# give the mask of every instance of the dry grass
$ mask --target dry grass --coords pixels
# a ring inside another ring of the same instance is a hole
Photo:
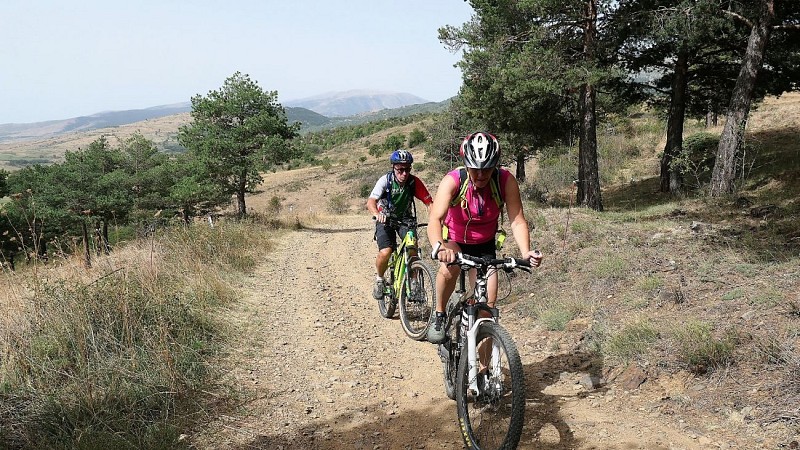
[[[520,295],[520,306],[541,318],[549,314],[557,315],[578,298],[585,305],[575,317],[593,323],[581,344],[603,357],[607,368],[630,363],[642,365],[653,379],[688,372],[715,379],[720,395],[690,398],[696,407],[707,407],[710,414],[733,401],[750,407],[749,417],[756,423],[779,421],[800,425],[797,407],[797,362],[800,357],[800,208],[800,163],[796,148],[800,127],[800,94],[789,94],[778,100],[771,99],[753,113],[746,139],[759,156],[735,196],[711,200],[695,194],[673,197],[659,192],[657,161],[663,144],[656,134],[648,134],[652,146],[641,148],[637,158],[614,163],[619,172],[603,189],[604,213],[572,207],[542,207],[528,216],[538,226],[533,237],[546,254],[545,264],[523,289],[547,294],[535,296]],[[641,144],[623,144],[624,138],[610,141],[619,148]],[[634,167],[651,169],[630,177]],[[772,385],[770,393],[752,387]],[[644,134],[637,133],[633,137],[637,143]],[[567,183],[559,191],[570,193]]]
[[[4,407],[0,409],[0,446],[33,448],[173,448],[180,445],[180,434],[190,429],[197,419],[225,405],[226,392],[212,363],[220,350],[226,331],[213,312],[236,297],[231,282],[237,274],[252,269],[270,245],[266,237],[272,229],[256,223],[220,223],[213,228],[202,226],[172,230],[115,250],[110,256],[99,258],[89,270],[78,257],[68,257],[44,266],[36,264],[19,273],[3,272],[2,281],[8,288],[5,301],[15,309],[3,321],[0,367],[0,394]]]

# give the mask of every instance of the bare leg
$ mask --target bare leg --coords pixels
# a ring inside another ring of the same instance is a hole
[[[444,312],[446,304],[454,290],[456,282],[458,278],[459,269],[458,266],[447,266],[446,263],[440,263],[439,269],[437,272],[436,283],[437,299],[436,312]]]
[[[386,248],[380,249],[376,258],[375,267],[376,265],[377,276],[382,277],[388,267],[388,262],[390,258],[392,252],[392,248],[388,247]]]

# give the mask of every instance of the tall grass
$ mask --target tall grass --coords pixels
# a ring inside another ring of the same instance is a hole
[[[7,280],[27,287],[18,300],[23,305],[11,324],[3,330],[0,369],[0,447],[31,448],[74,448],[93,449],[174,448],[182,446],[181,434],[189,430],[209,406],[209,393],[220,390],[218,373],[209,362],[218,352],[225,327],[214,317],[217,307],[232,299],[235,293],[228,281],[234,272],[250,270],[267,245],[266,232],[257,225],[221,223],[213,229],[203,226],[170,231],[145,242],[130,245],[97,262],[91,271],[82,270],[80,261],[69,261],[60,267],[48,267],[21,275],[5,275]]]

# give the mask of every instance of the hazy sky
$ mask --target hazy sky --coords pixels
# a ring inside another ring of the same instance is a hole
[[[0,0],[0,123],[23,123],[68,118],[105,111],[135,109],[188,101],[192,96],[218,89],[236,70],[247,74],[265,90],[277,92],[281,102],[337,91],[361,89],[411,93],[430,101],[441,101],[456,94],[461,83],[461,72],[452,66],[461,56],[450,52],[437,40],[439,26],[460,25],[470,19],[472,8],[463,0],[84,0]]]

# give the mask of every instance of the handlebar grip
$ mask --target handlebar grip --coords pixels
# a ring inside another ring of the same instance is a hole
[[[437,242],[434,246],[431,253],[431,258],[434,260],[438,260],[438,254],[441,249],[442,245],[442,241],[437,241]]]

